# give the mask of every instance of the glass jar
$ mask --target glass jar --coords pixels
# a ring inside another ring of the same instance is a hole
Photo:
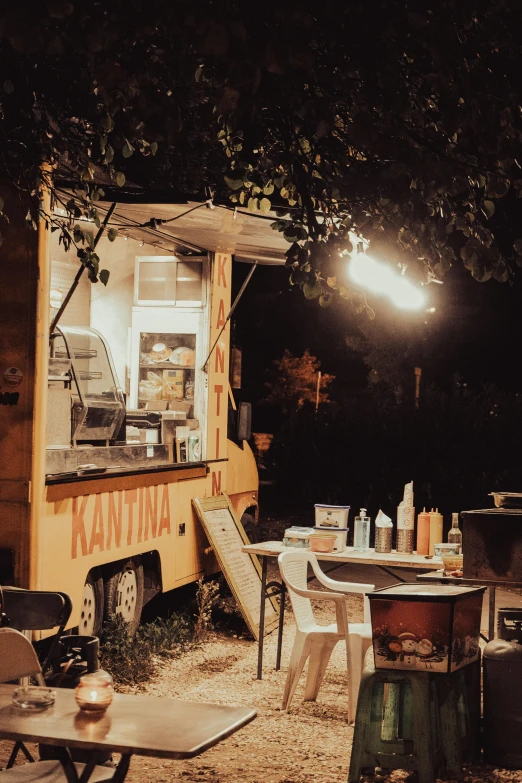
[[[75,695],[76,701],[81,710],[102,712],[106,710],[112,702],[114,694],[113,680],[109,673],[102,670],[86,674],[81,677],[75,691]]]

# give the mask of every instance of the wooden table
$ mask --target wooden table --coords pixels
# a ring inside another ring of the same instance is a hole
[[[264,621],[265,599],[280,595],[280,600],[277,647],[275,670],[280,670],[286,588],[284,581],[272,581],[267,584],[268,558],[277,558],[280,553],[286,551],[295,551],[295,548],[283,546],[282,541],[269,541],[256,544],[245,545],[241,550],[259,556],[262,562],[261,594],[258,653],[257,679],[262,679],[263,650],[264,642]],[[355,551],[353,547],[347,547],[343,552],[327,554],[314,552],[318,560],[336,564],[329,571],[351,563],[375,566],[398,581],[405,581],[389,569],[396,568],[404,568],[419,571],[432,571],[435,565],[442,565],[442,560],[436,557],[428,558],[422,555],[392,552],[388,554],[376,553],[374,549],[365,552]]]
[[[93,753],[92,767],[96,762],[97,754],[111,752],[123,754],[112,779],[116,783],[123,781],[127,773],[132,755],[139,755],[170,759],[190,758],[199,755],[252,720],[257,715],[254,710],[244,707],[234,707],[159,698],[142,695],[116,694],[110,708],[98,719],[78,710],[73,690],[57,688],[55,705],[44,710],[31,712],[13,706],[11,701],[14,685],[0,685],[0,739],[48,744],[63,748],[62,764],[78,779],[66,748],[78,748]]]

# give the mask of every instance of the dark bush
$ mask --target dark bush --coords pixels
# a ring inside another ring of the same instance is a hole
[[[351,517],[362,506],[367,508],[373,518],[380,508],[395,519],[397,503],[401,500],[404,484],[413,479],[416,509],[438,507],[444,515],[467,509],[492,506],[488,493],[494,490],[522,491],[522,466],[518,455],[522,432],[522,396],[503,393],[490,386],[476,393],[460,387],[449,393],[432,388],[427,389],[420,408],[416,410],[411,403],[397,404],[366,397],[339,404],[322,405],[316,413],[312,405],[306,405],[287,420],[273,440],[270,456],[281,496],[309,507],[314,503],[352,504]]]

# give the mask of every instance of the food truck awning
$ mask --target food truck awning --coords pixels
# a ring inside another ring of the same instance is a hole
[[[234,254],[235,260],[250,263],[257,261],[261,264],[284,264],[289,245],[280,232],[272,229],[271,225],[278,217],[273,214],[265,215],[250,213],[246,210],[214,205],[210,202],[162,203],[118,203],[108,225],[117,227],[120,233],[159,247],[172,250],[173,246],[184,246],[193,251],[212,251]],[[106,203],[99,204],[101,213],[110,206]]]

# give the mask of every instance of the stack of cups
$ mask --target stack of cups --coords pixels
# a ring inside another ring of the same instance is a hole
[[[375,553],[391,553],[392,549],[392,535],[393,525],[391,519],[384,514],[380,509],[375,522],[376,527],[375,536]]]
[[[397,514],[397,552],[408,553],[412,554],[414,546],[414,517],[413,494],[413,482],[405,485],[404,492],[404,496],[398,507]]]

